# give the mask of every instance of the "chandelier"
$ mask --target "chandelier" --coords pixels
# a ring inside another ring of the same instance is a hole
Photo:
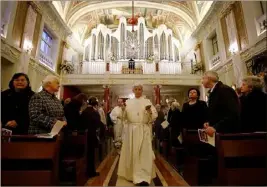
[[[137,31],[134,31],[134,26],[137,22],[137,18],[135,17],[134,16],[134,0],[132,2],[132,18],[128,19],[131,21],[127,22],[132,24],[132,29],[131,33],[128,33],[127,36],[126,40],[123,43],[124,47],[126,48],[128,53],[129,53],[132,58],[134,58],[135,54],[139,51],[140,47],[140,43],[139,43],[137,35]]]

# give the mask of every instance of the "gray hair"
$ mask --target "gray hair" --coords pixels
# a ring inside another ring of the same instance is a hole
[[[143,85],[141,83],[137,82],[138,83],[134,83],[132,87],[132,88],[139,87],[139,86],[142,87],[143,90]]]
[[[261,78],[256,76],[249,76],[245,78],[241,81],[244,82],[248,85],[248,86],[252,88],[252,90],[257,89],[262,89],[263,87],[263,82]]]
[[[212,81],[217,82],[219,81],[219,77],[217,72],[213,71],[207,71],[203,74],[208,77],[212,80]]]
[[[175,103],[174,101],[171,105],[171,110],[179,109],[177,108],[181,105],[179,103],[175,101]]]
[[[45,88],[48,84],[49,83],[53,82],[54,81],[58,81],[59,83],[59,78],[57,76],[51,75],[49,75],[45,77],[42,82],[42,87]]]

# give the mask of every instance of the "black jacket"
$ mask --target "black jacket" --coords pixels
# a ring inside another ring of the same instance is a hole
[[[75,101],[71,101],[71,102],[65,105],[64,110],[65,116],[67,120],[67,125],[65,129],[68,130],[72,131],[73,130],[83,130],[87,129],[87,126],[83,126],[82,122],[81,124],[80,108],[81,108],[79,104],[74,102]]]
[[[183,128],[187,129],[191,129],[196,130],[200,128],[203,128],[203,125],[206,121],[207,123],[208,115],[208,109],[207,105],[205,101],[198,100],[195,104],[191,105],[188,103],[190,102],[184,103],[182,110],[183,124]]]
[[[81,125],[87,128],[88,130],[88,143],[91,145],[97,146],[98,144],[97,134],[97,130],[100,130],[100,137],[101,139],[103,135],[103,131],[104,125],[101,121],[99,113],[91,106],[89,106],[82,112],[81,117]]]
[[[208,120],[209,124],[215,128],[217,132],[222,133],[232,133],[237,131],[239,127],[240,117],[239,100],[237,95],[233,89],[219,81],[216,85],[212,92],[210,93],[208,103]]]
[[[240,98],[241,106],[241,132],[245,132],[266,131],[266,127],[267,119],[266,121],[267,111],[267,104],[266,106],[267,95],[263,92],[260,90],[255,90],[253,91],[247,95]]]
[[[20,92],[16,92],[12,89],[8,89],[2,92],[1,95],[1,117],[2,127],[5,128],[12,130],[12,134],[26,134],[28,133],[29,121],[29,109],[28,105],[31,98],[34,94],[34,93],[29,87],[29,89],[25,89],[25,90]],[[11,120],[15,120],[17,124],[17,128],[11,128],[5,127],[5,126],[8,121],[13,121]]]

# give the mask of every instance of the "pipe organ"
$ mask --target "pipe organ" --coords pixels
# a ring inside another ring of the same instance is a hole
[[[126,41],[132,33],[132,26],[127,26],[127,22],[125,17],[121,17],[119,23],[118,28],[114,32],[106,26],[102,24],[100,24],[92,30],[91,35],[85,42],[84,53],[84,62],[83,73],[91,73],[95,70],[89,69],[95,67],[99,64],[98,70],[105,63],[111,62],[111,57],[116,59],[116,63],[112,63],[115,67],[119,66],[114,64],[118,63],[124,65],[132,57],[131,54],[130,47],[126,47]],[[138,51],[133,55],[137,65],[139,64],[143,66],[144,73],[155,73],[150,71],[152,69],[146,71],[144,67],[148,67],[150,66],[143,65],[147,60],[149,56],[154,55],[154,63],[156,62],[160,64],[164,62],[165,65],[171,64],[172,68],[176,64],[177,64],[177,71],[173,71],[171,74],[178,74],[181,68],[178,68],[178,66],[181,66],[180,60],[179,47],[178,49],[179,41],[172,36],[172,31],[165,26],[166,25],[161,25],[157,28],[151,31],[145,26],[145,18],[141,17],[138,20],[138,24],[134,28],[135,35],[138,42]],[[121,71],[120,69],[116,68],[116,71]],[[166,74],[170,74],[170,71],[166,72]],[[103,69],[98,73],[103,72]]]

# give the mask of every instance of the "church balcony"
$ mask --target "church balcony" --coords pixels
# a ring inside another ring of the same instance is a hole
[[[107,72],[109,72],[109,74],[154,74],[158,72],[162,75],[183,75],[187,74],[187,75],[191,73],[191,63],[186,63],[167,61],[169,60],[163,60],[158,63],[152,62],[147,62],[144,60],[136,60],[135,63],[135,70],[130,70],[128,67],[128,60],[120,60],[116,62],[107,63],[101,60],[96,60],[98,61],[90,61],[92,62],[84,61],[83,64],[83,69],[82,73],[85,74],[98,74],[102,75],[106,73]]]
[[[197,75],[188,74],[184,75],[180,74],[161,74],[157,72],[153,74],[113,74],[110,72],[106,72],[103,74],[66,74],[62,76],[62,82],[61,80],[62,85],[68,86],[75,85],[115,85],[126,84],[131,85],[135,83],[135,82],[139,82],[146,85],[174,85],[195,86],[199,86],[201,83],[201,76]]]

